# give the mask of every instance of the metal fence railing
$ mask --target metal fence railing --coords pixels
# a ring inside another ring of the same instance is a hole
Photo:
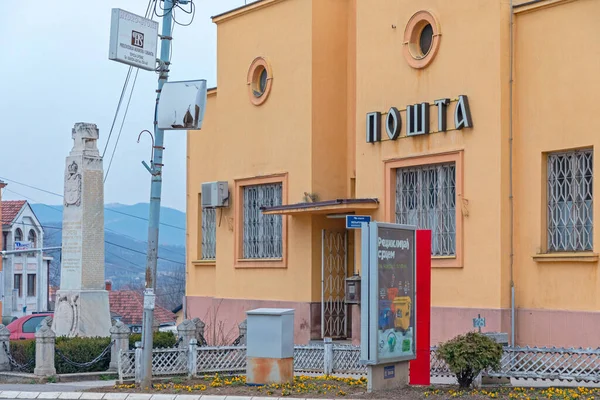
[[[558,381],[600,382],[600,349],[546,348],[514,347],[505,347],[499,371],[486,371],[483,375],[500,378],[560,380]],[[189,348],[153,349],[153,375],[173,375],[182,374],[195,375],[219,373],[242,374],[246,372],[246,346],[200,347],[191,344]],[[366,375],[367,367],[360,362],[360,347],[348,345],[295,345],[294,350],[294,372],[305,374],[339,374]],[[136,376],[136,351],[121,351],[118,364],[119,380]],[[446,363],[438,356],[437,348],[432,346],[430,355],[431,377],[452,377],[453,375]],[[190,350],[194,350],[194,366],[190,366]]]

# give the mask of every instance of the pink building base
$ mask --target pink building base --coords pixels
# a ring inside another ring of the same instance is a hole
[[[229,345],[239,336],[238,324],[246,318],[246,311],[258,308],[291,308],[295,310],[295,334],[294,339],[296,344],[306,344],[311,340],[321,340],[320,303],[233,299],[187,296],[187,319],[199,317],[205,324],[205,337],[210,344]],[[516,344],[520,346],[557,347],[598,347],[597,331],[600,326],[600,312],[530,309],[518,309],[516,313]],[[486,325],[482,332],[502,332],[510,334],[510,309],[431,307],[431,345],[437,345],[458,335],[474,329],[472,320],[479,315],[486,318]],[[353,305],[349,307],[348,338],[354,345],[360,345],[360,306]]]

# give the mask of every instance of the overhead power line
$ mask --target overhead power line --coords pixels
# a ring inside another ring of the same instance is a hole
[[[146,255],[144,252],[121,245],[116,244],[109,241],[105,240],[105,243],[113,245],[132,252],[141,254]],[[186,264],[183,262],[173,260],[162,257],[158,257],[158,259],[182,265]],[[5,188],[5,190],[15,194],[23,197],[29,200],[37,202],[36,200],[23,195],[17,192],[15,192],[9,189]],[[42,203],[38,203],[46,207],[62,213],[60,209]],[[53,229],[57,229],[62,230],[62,228],[53,227],[44,225],[40,225],[44,228],[47,227]],[[185,255],[180,253],[179,253],[174,254]],[[23,224],[26,225],[34,225],[32,224]],[[114,231],[118,235],[122,235]],[[164,247],[163,250],[167,250]]]
[[[146,254],[145,252],[137,250],[111,242],[105,239],[105,243],[108,244],[112,245],[116,247],[120,248],[136,253],[141,254],[145,256]],[[162,257],[158,257],[159,259],[182,265],[186,264],[179,261],[177,261]]]
[[[124,112],[119,131],[104,178],[103,182],[106,182],[111,168],[115,153],[119,143],[122,131],[127,115],[129,107],[139,72],[139,68],[136,68],[135,76],[130,90],[126,108]],[[125,79],[112,123],[107,140],[102,155],[103,159],[106,154],[119,112],[124,98],[131,75],[131,73],[134,67],[130,66]],[[149,0],[145,14],[145,18],[153,19],[157,0]]]
[[[8,181],[9,182],[30,188],[36,190],[62,198],[65,197],[58,193],[50,191],[10,179],[4,177],[0,177],[0,180]],[[135,215],[112,209],[108,208],[104,210],[123,215],[133,218],[145,221],[147,222],[149,219]],[[160,225],[176,229],[185,231],[185,228],[165,223],[160,223]],[[27,196],[22,195],[7,188],[4,189],[19,195],[27,198]],[[61,210],[55,209],[59,211]]]
[[[127,73],[122,89],[121,93],[114,116],[105,146],[102,154],[102,158],[104,158],[110,142],[114,128],[118,115],[126,90],[130,77],[133,67],[130,66]]]
[[[116,150],[118,146],[123,128],[127,115],[131,100],[139,72],[139,68],[136,68],[136,71],[132,86],[129,96],[126,108],[122,119],[121,124],[115,145],[112,152],[103,182],[105,183],[108,177],[112,164]]]

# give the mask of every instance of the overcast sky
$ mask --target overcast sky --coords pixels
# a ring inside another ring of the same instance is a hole
[[[63,178],[65,158],[72,147],[71,130],[75,122],[96,123],[100,131],[99,149],[104,150],[128,66],[108,59],[111,8],[120,8],[143,16],[149,0],[65,0],[58,2],[32,0],[6,9],[0,14],[1,60],[3,79],[0,101],[0,177],[20,182],[53,192],[63,193]],[[145,129],[152,130],[157,73],[140,70],[127,116],[105,187],[105,202],[131,204],[149,201],[150,176],[141,164],[142,160],[150,161],[150,138],[146,136],[137,144],[138,133]],[[170,80],[207,79],[209,88],[216,85],[216,27],[209,17],[245,4],[245,0],[196,0],[196,16],[190,27],[176,26],[174,32],[172,63]],[[166,132],[164,160],[163,205],[185,211],[186,144],[184,131]],[[3,199],[29,199],[33,202],[60,204],[61,198],[10,182],[3,193]],[[124,110],[124,104],[106,153],[104,167],[106,173]],[[190,20],[181,12],[175,16],[184,23]]]

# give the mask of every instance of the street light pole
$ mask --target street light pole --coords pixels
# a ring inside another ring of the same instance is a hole
[[[155,142],[153,148],[153,158],[150,170],[152,175],[149,214],[147,263],[145,277],[144,307],[142,341],[142,367],[143,373],[140,387],[149,388],[152,384],[152,364],[153,328],[157,267],[160,212],[162,180],[164,130],[158,128],[157,113],[160,96],[164,84],[168,79],[170,60],[170,55],[173,14],[174,0],[164,0],[164,11],[162,24],[161,43],[161,50],[159,62],[159,76],[154,117]]]

